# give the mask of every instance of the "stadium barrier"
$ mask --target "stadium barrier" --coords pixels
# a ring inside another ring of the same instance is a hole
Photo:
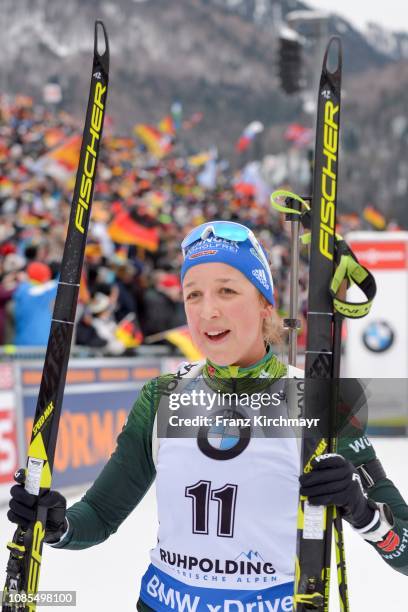
[[[132,358],[71,358],[69,367],[54,463],[53,484],[57,488],[83,484],[94,480],[114,450],[116,438],[125,423],[127,415],[146,381],[174,367],[182,360],[181,356],[170,358],[166,347],[146,347],[142,354]],[[25,464],[27,447],[31,432],[42,370],[44,353],[32,348],[13,354],[13,358],[6,360],[4,353],[0,359],[0,503],[8,499],[10,486],[16,469]]]

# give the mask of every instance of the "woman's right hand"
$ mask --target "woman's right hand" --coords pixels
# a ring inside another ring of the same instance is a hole
[[[68,526],[66,515],[66,509],[67,503],[65,497],[57,491],[50,490],[43,494],[40,498],[27,492],[24,487],[26,470],[21,468],[15,473],[15,479],[18,484],[14,485],[10,490],[11,498],[7,515],[10,521],[19,525],[25,530],[35,522],[37,501],[39,501],[40,505],[47,508],[46,533],[43,541],[49,543],[56,543],[66,531]]]

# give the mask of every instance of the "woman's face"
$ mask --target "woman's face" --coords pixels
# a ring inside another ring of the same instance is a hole
[[[188,324],[193,341],[203,354],[218,365],[237,365],[243,367],[250,366],[263,357],[265,352],[262,330],[263,320],[271,315],[272,306],[261,303],[258,291],[240,271],[226,264],[220,263],[199,264],[189,269],[183,280],[183,297]]]

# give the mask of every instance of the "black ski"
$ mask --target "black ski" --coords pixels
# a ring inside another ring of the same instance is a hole
[[[333,300],[329,290],[335,270],[335,239],[340,113],[342,56],[340,39],[334,36],[327,46],[319,85],[313,186],[311,240],[305,374],[305,404],[304,409],[306,417],[319,416],[321,425],[321,435],[312,437],[303,435],[301,463],[303,472],[310,472],[310,463],[314,457],[329,452],[336,452],[337,444],[335,427],[336,405],[332,384],[328,382],[338,377],[339,355],[341,348],[341,315],[335,315]],[[335,520],[336,543],[339,566],[341,610],[348,610],[342,526],[334,507],[312,507],[302,497],[299,502],[294,604],[294,610],[301,612],[308,610],[328,611],[333,524]],[[336,67],[333,73],[328,68],[329,54],[336,57]]]
[[[2,612],[31,611],[36,610],[36,596],[38,589],[47,511],[41,504],[41,496],[51,488],[54,457],[74,323],[92,200],[107,98],[109,67],[109,50],[107,34],[102,22],[98,20],[95,24],[94,53],[90,91],[79,162],[60,276],[36,409],[31,439],[28,451],[25,489],[38,496],[35,523],[25,531],[18,527],[8,547],[10,551],[2,605]],[[21,602],[24,598],[27,603],[12,603],[17,593]],[[105,47],[100,54],[100,46]]]

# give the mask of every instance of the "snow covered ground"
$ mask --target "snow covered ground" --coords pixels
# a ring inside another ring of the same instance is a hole
[[[134,611],[141,577],[149,563],[148,550],[155,544],[157,524],[154,489],[152,489],[140,505],[125,522],[117,533],[102,545],[80,552],[57,550],[45,546],[41,579],[41,590],[73,590],[77,592],[76,612],[103,611]],[[390,569],[367,544],[346,525],[345,529],[351,611],[356,612],[367,610],[374,612],[389,612],[406,609],[406,598],[408,578]],[[373,440],[377,453],[390,477],[399,488],[403,495],[408,499],[408,439],[377,439]],[[5,568],[8,555],[5,544],[12,534],[12,526],[7,521],[5,508],[0,511],[0,569]],[[334,583],[330,611],[335,612],[339,611]],[[69,497],[70,504],[79,498]]]

